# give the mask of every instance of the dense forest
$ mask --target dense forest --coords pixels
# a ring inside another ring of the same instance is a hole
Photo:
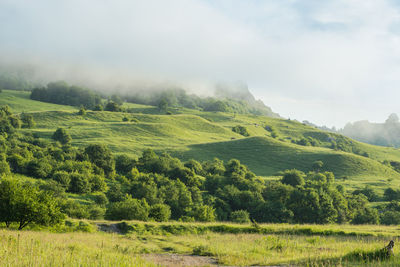
[[[331,172],[322,172],[323,161],[310,162],[314,170],[307,173],[295,170],[282,171],[278,180],[265,180],[258,177],[245,166],[235,159],[224,162],[217,158],[213,160],[201,162],[192,159],[184,162],[165,153],[157,154],[151,150],[145,150],[139,158],[134,158],[124,155],[113,155],[106,146],[99,144],[92,144],[80,149],[70,146],[71,138],[66,129],[60,128],[55,131],[52,137],[53,141],[47,141],[27,131],[19,131],[20,127],[29,128],[35,125],[32,117],[26,114],[14,115],[8,106],[3,106],[0,111],[0,176],[1,220],[7,225],[18,222],[20,230],[30,223],[49,224],[60,222],[65,216],[77,218],[120,220],[142,220],[165,221],[169,220],[192,221],[230,221],[242,223],[252,220],[258,222],[317,223],[345,223],[362,224],[367,223],[400,224],[400,192],[388,187],[382,200],[370,187],[348,193],[343,186],[335,185],[335,177]],[[369,202],[383,200],[391,202],[371,209]],[[74,200],[76,195],[91,200],[84,203]],[[33,180],[23,178],[26,176],[36,178]]]

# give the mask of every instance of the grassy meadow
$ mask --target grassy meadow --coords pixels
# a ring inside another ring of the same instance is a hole
[[[395,246],[395,256],[390,259],[367,257],[385,246],[392,238],[396,245],[400,238],[397,226],[380,226],[296,225],[274,224],[260,225],[258,230],[253,233],[249,233],[250,225],[185,223],[166,223],[162,224],[137,222],[128,222],[133,228],[125,234],[100,232],[90,233],[81,232],[63,233],[53,233],[45,231],[26,231],[0,230],[0,266],[146,266],[167,265],[174,266],[181,265],[202,266],[206,265],[247,266],[253,265],[264,266],[276,265],[311,266],[398,266],[400,259]],[[171,255],[190,257],[190,262],[171,261]],[[232,229],[236,229],[237,233],[231,233]],[[261,233],[263,229],[269,233]]]
[[[150,148],[158,152],[168,152],[177,157],[184,160],[192,158],[199,160],[209,160],[216,157],[226,160],[237,158],[259,176],[271,177],[284,170],[295,168],[306,172],[310,170],[314,161],[321,160],[325,163],[324,171],[331,171],[336,175],[338,183],[344,185],[349,189],[361,188],[369,184],[381,193],[389,186],[400,186],[400,174],[380,162],[387,160],[400,161],[400,149],[374,146],[349,139],[353,147],[369,154],[368,158],[354,154],[330,149],[330,139],[339,137],[339,135],[322,131],[295,121],[251,115],[242,115],[218,112],[207,112],[182,108],[171,109],[172,115],[161,115],[156,107],[129,103],[123,105],[133,113],[88,111],[84,116],[78,115],[75,107],[45,103],[29,99],[29,92],[3,90],[0,96],[0,105],[8,104],[16,112],[31,112],[36,122],[36,128],[21,131],[33,132],[46,139],[50,139],[54,131],[59,127],[64,127],[72,137],[72,145],[83,147],[95,143],[104,143],[115,153],[124,153],[138,158],[144,149]],[[290,140],[297,140],[303,137],[313,137],[321,142],[320,147],[304,146],[293,144]],[[244,137],[230,130],[237,125],[246,126],[251,137]],[[278,138],[272,138],[266,127],[273,127],[278,134]],[[124,117],[128,118],[127,122],[122,121]]]

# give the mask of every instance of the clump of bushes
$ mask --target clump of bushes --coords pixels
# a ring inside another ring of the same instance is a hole
[[[235,125],[232,129],[233,132],[237,133],[246,137],[250,136],[250,135],[246,127],[238,125],[236,127]]]

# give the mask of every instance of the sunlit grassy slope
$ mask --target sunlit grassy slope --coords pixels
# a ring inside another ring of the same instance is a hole
[[[200,160],[207,160],[217,157],[226,160],[233,158],[239,159],[258,175],[265,176],[272,176],[282,170],[295,168],[305,171],[310,170],[313,162],[321,159],[325,164],[324,169],[335,173],[340,183],[353,187],[360,187],[367,183],[381,189],[393,185],[400,185],[400,174],[380,163],[384,160],[393,160],[400,161],[400,150],[392,148],[374,146],[355,141],[336,134],[325,132],[292,120],[275,119],[261,116],[206,112],[186,109],[171,109],[172,115],[159,114],[157,107],[132,104],[124,104],[135,113],[104,112],[97,112],[89,111],[83,116],[77,115],[77,108],[60,105],[56,105],[30,100],[28,92],[10,91],[5,90],[0,95],[0,105],[9,104],[15,112],[32,112],[37,125],[33,130],[29,129],[21,130],[37,132],[41,137],[49,138],[58,127],[64,127],[73,138],[72,144],[83,147],[91,143],[103,143],[107,145],[116,153],[125,153],[138,157],[144,149],[151,148],[159,152],[166,151],[183,159],[194,158]],[[352,143],[353,147],[369,154],[369,158],[329,149],[331,138],[336,139],[343,138]],[[290,140],[296,140],[308,136],[318,139],[323,147],[310,147],[293,144]],[[246,126],[251,136],[247,138],[233,132],[231,128],[237,125]],[[272,138],[270,132],[265,128],[274,127],[278,133],[278,138]],[[121,121],[125,117],[129,118],[128,122]]]
[[[60,105],[30,100],[30,92],[26,91],[18,91],[4,90],[0,95],[0,106],[5,105],[10,106],[14,113],[28,112],[49,111],[60,110],[64,110],[69,111],[76,110],[76,108],[69,106]]]

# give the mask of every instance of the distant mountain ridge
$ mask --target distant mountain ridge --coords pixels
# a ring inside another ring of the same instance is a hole
[[[340,133],[356,140],[371,144],[383,146],[387,146],[400,147],[400,124],[399,117],[393,113],[388,118],[384,123],[373,123],[366,120],[346,124],[344,128],[338,131]]]

